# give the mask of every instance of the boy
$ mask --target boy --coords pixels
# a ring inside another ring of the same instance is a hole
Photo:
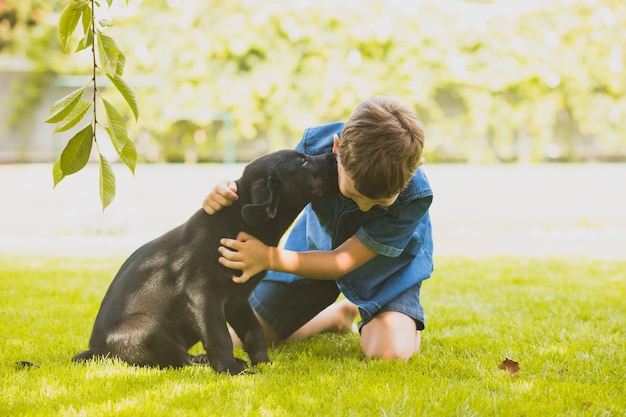
[[[424,139],[423,127],[416,115],[395,101],[385,97],[373,97],[359,105],[346,123],[336,123],[307,129],[296,149],[310,155],[332,152],[337,154],[339,191],[308,205],[287,238],[284,248],[268,247],[252,236],[242,233],[235,239],[222,239],[220,264],[242,271],[242,276],[232,278],[236,282],[244,282],[256,273],[267,270],[267,275],[250,295],[250,302],[263,328],[268,342],[305,338],[324,331],[350,331],[358,312],[362,316],[359,324],[362,350],[367,357],[407,360],[420,350],[420,332],[424,327],[424,314],[419,299],[421,282],[429,277],[433,271],[431,226],[428,212],[432,199],[431,187],[420,166]],[[237,198],[235,183],[231,181],[217,185],[202,204],[206,212],[212,214]],[[333,304],[341,290],[347,300]]]

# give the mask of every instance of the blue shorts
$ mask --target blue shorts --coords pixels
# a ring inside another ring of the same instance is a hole
[[[249,298],[250,304],[257,314],[284,340],[324,309],[335,302],[340,292],[335,281],[304,279],[305,278],[290,282],[286,282],[270,280],[262,280],[253,291]],[[372,315],[368,315],[364,310],[359,309],[361,316],[359,330],[379,313],[389,311],[400,312],[414,319],[418,330],[424,330],[424,312],[419,300],[421,282],[407,290]]]

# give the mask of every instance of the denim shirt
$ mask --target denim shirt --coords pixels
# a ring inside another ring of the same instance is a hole
[[[419,168],[395,202],[389,207],[375,206],[367,212],[362,212],[353,201],[342,196],[339,190],[307,206],[296,222],[285,243],[285,248],[293,251],[332,250],[354,235],[368,248],[380,255],[353,271],[336,280],[338,287],[347,298],[368,313],[373,314],[403,292],[430,277],[433,270],[432,252],[433,248],[430,218],[428,212],[433,194],[423,170]],[[344,123],[334,123],[307,129],[295,149],[310,155],[324,154],[332,152],[334,134],[341,134]],[[265,279],[278,281],[293,282],[303,278],[290,274],[269,271]]]

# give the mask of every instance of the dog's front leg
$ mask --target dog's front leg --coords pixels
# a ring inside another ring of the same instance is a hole
[[[216,372],[229,373],[232,375],[242,373],[246,366],[246,362],[233,356],[233,343],[227,328],[226,319],[223,308],[220,304],[212,300],[206,304],[199,326],[201,330],[201,340],[206,351],[207,360],[211,366]]]
[[[250,358],[252,365],[260,363],[270,363],[269,359],[263,329],[257,319],[247,299],[243,298],[238,298],[230,301],[226,308],[227,319],[242,342],[244,347]]]

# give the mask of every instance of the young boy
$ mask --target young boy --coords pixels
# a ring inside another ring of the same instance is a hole
[[[419,298],[422,281],[430,277],[433,269],[431,225],[428,212],[432,199],[432,191],[423,170],[419,169],[424,141],[423,127],[416,115],[395,101],[385,97],[373,97],[359,105],[346,123],[336,123],[307,129],[296,149],[311,155],[333,152],[337,154],[339,191],[308,205],[290,233],[283,248],[268,247],[254,237],[242,232],[236,239],[222,239],[220,263],[230,268],[242,270],[242,276],[232,278],[236,282],[244,282],[256,273],[268,269],[267,275],[250,295],[250,302],[264,330],[268,342],[305,338],[324,331],[351,331],[357,312],[362,316],[359,325],[362,350],[367,357],[407,360],[420,350],[420,332],[424,327],[424,314]],[[235,182],[229,181],[217,185],[202,204],[206,212],[212,214],[237,199]],[[341,290],[347,300],[334,304]]]

